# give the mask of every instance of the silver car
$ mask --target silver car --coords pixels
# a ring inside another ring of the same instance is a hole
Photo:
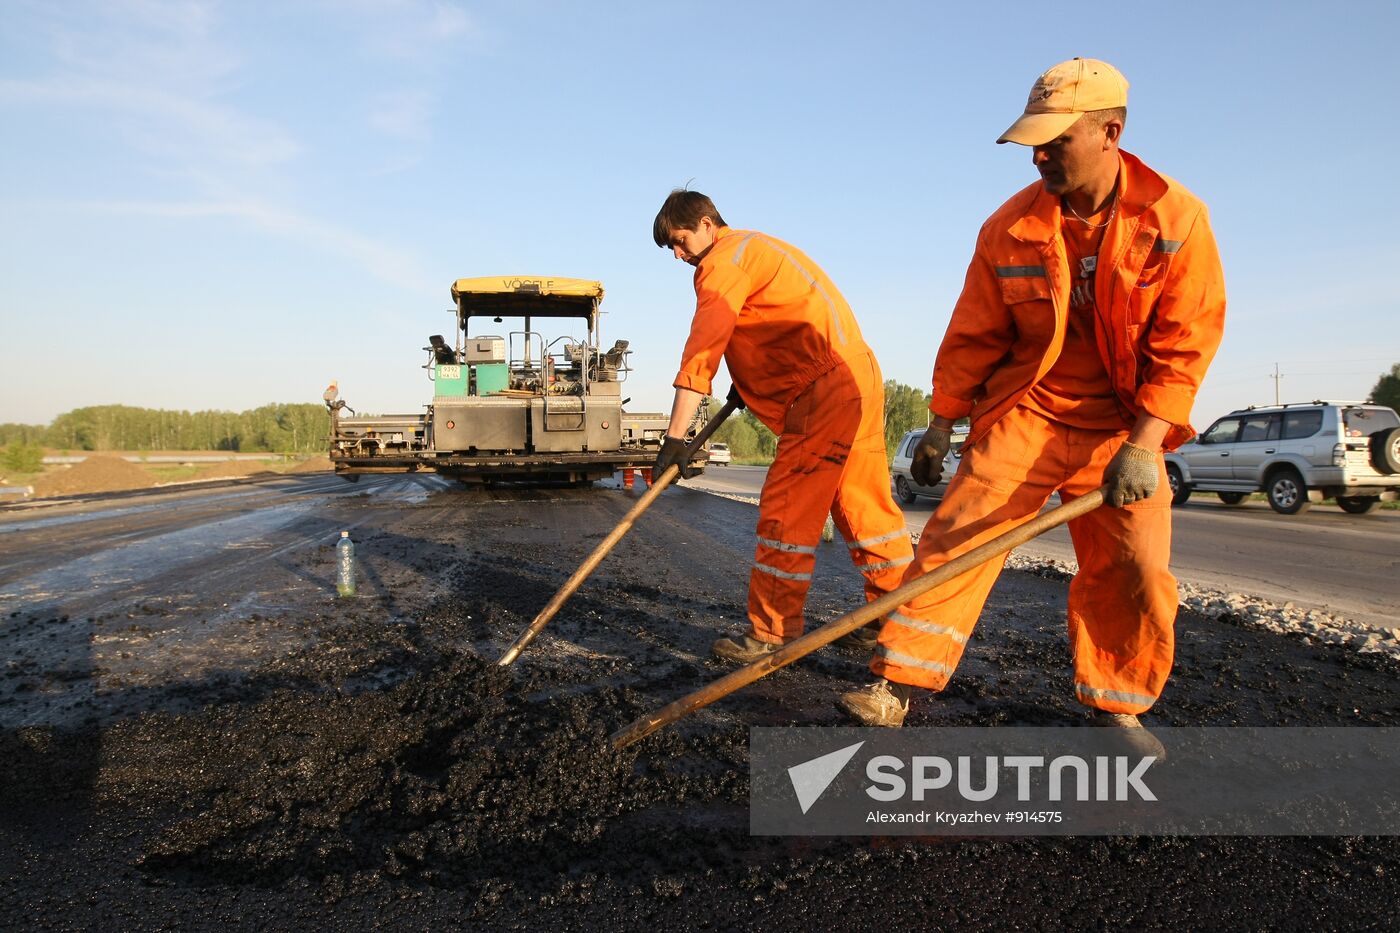
[[[948,482],[957,470],[961,457],[961,451],[967,436],[968,428],[964,426],[955,426],[949,452],[944,461],[942,475],[938,483],[930,487],[915,483],[910,471],[914,450],[927,428],[917,428],[906,433],[897,446],[890,468],[896,494],[901,501],[907,504],[913,504],[919,496],[941,498],[946,490]]]

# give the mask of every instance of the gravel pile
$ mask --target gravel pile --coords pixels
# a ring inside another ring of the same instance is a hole
[[[1179,581],[1180,608],[1214,619],[1301,638],[1309,643],[1348,646],[1363,653],[1381,653],[1400,660],[1400,627],[1380,628],[1367,625],[1324,610],[1298,608],[1290,601],[1280,605],[1250,594],[1223,591]],[[1077,572],[1077,563],[1019,554],[1014,552],[1007,559],[1006,568],[1051,579],[1070,580]],[[757,504],[757,498],[714,492],[715,496]],[[920,535],[916,533],[911,536],[916,545]]]
[[[1324,610],[1297,608],[1291,600],[1280,605],[1257,596],[1235,592],[1228,592],[1179,581],[1180,607],[1209,618],[1301,638],[1307,642],[1351,647],[1363,653],[1381,653],[1400,660],[1400,627],[1376,628]],[[1006,563],[1008,568],[1052,579],[1070,579],[1077,571],[1077,564],[1071,562],[1013,554]]]

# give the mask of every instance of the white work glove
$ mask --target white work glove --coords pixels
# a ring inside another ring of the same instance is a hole
[[[951,430],[930,425],[916,446],[910,467],[910,473],[917,484],[924,486],[934,486],[941,480],[944,460],[949,450],[951,442]]]
[[[1157,489],[1159,478],[1156,452],[1125,442],[1106,468],[1103,481],[1107,488],[1106,503],[1116,508],[1151,497]]]

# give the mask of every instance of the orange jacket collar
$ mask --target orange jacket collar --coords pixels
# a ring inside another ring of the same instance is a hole
[[[1118,185],[1118,215],[1126,218],[1137,217],[1167,193],[1168,186],[1165,180],[1131,153],[1120,151],[1120,167]],[[1060,198],[1046,191],[1042,184],[1023,217],[1009,229],[1010,235],[1023,242],[1045,244],[1058,236],[1061,219]]]
[[[718,245],[722,240],[737,233],[734,229],[726,225],[717,229],[715,238],[705,255],[696,266],[696,274],[698,275],[700,265],[706,262],[714,253],[714,247]]]

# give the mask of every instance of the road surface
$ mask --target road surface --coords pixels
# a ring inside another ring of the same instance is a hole
[[[1394,837],[787,838],[749,834],[749,727],[840,724],[831,698],[868,677],[866,654],[830,646],[618,754],[606,747],[609,733],[729,671],[707,653],[716,635],[741,631],[753,542],[753,506],[682,487],[666,492],[509,671],[493,662],[640,495],[615,489],[465,490],[432,477],[367,477],[353,487],[333,478],[301,475],[0,511],[0,911],[14,929],[695,929],[1035,929],[1392,928],[1400,887],[1400,847]],[[1185,613],[1178,618],[1176,671],[1148,719],[1151,726],[1400,726],[1400,663]],[[1003,573],[949,689],[913,700],[909,726],[1074,726],[1082,722],[1065,650],[1064,581]],[[838,543],[821,548],[807,617],[828,622],[860,600],[861,584]],[[335,541],[343,528],[356,540],[359,594],[335,598]]]
[[[1400,625],[1400,511],[1382,509],[1367,515],[1350,515],[1330,504],[1316,506],[1301,515],[1281,516],[1259,501],[1228,507],[1214,497],[1196,497],[1173,510],[1172,570],[1181,581],[1230,592],[1240,592],[1281,604],[1291,601],[1299,608],[1325,609],[1372,626],[1386,628]],[[710,468],[703,476],[683,482],[694,487],[739,495],[757,496],[767,470],[761,467],[737,466]],[[1018,553],[1073,562],[1074,556],[1067,528],[1058,528],[1019,549]],[[920,497],[914,504],[902,505],[911,533],[921,531],[936,503]]]

